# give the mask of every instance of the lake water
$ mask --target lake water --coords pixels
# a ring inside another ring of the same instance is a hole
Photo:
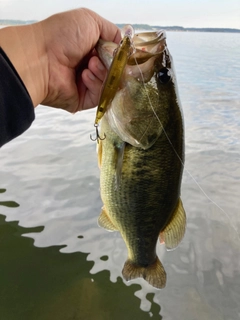
[[[7,320],[71,320],[75,319],[100,320],[120,319],[209,320],[240,320],[240,117],[240,34],[200,33],[178,33],[168,32],[168,46],[174,59],[180,95],[185,118],[186,140],[186,163],[182,186],[182,197],[188,220],[186,235],[178,248],[171,252],[166,252],[163,246],[158,245],[157,251],[168,275],[167,287],[162,290],[153,289],[141,278],[127,284],[122,278],[121,271],[128,252],[119,233],[110,233],[98,227],[97,220],[102,205],[99,193],[99,176],[95,143],[90,140],[89,135],[94,132],[95,109],[74,115],[41,106],[36,109],[36,120],[28,131],[2,148],[0,152],[0,248],[0,320]],[[189,173],[193,176],[206,194],[202,192]]]

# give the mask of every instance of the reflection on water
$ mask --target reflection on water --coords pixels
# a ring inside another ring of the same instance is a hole
[[[235,229],[240,234],[239,196],[240,186],[240,87],[240,37],[236,34],[226,34],[168,33],[168,44],[174,58],[185,119],[186,133],[186,168],[194,177],[210,198],[223,208],[224,212],[206,198],[185,170],[182,187],[182,198],[188,218],[186,237],[174,252],[166,252],[163,246],[157,246],[158,254],[165,267],[168,278],[167,287],[160,291],[151,287],[142,279],[127,283],[121,279],[121,270],[127,255],[126,247],[119,233],[109,233],[97,226],[97,218],[102,205],[99,193],[99,173],[97,165],[96,147],[89,137],[93,130],[95,109],[72,116],[63,112],[42,107],[37,109],[37,117],[30,130],[1,149],[0,158],[0,187],[8,191],[0,193],[0,230],[0,309],[4,320],[22,319],[138,319],[191,320],[195,319],[234,320],[240,318],[240,241]]]
[[[139,308],[139,301],[134,295],[135,290],[139,289],[139,285],[130,286],[127,291],[120,277],[115,284],[109,281],[109,271],[103,271],[94,276],[88,273],[94,263],[86,261],[87,254],[79,253],[63,254],[59,252],[62,246],[53,246],[46,248],[36,248],[33,244],[33,240],[25,237],[21,237],[22,234],[26,235],[30,232],[38,233],[42,231],[44,227],[28,228],[20,227],[16,221],[6,223],[3,215],[0,215],[0,250],[1,254],[0,273],[0,301],[1,319],[7,320],[14,319],[23,319],[48,320],[57,319],[61,320],[72,319],[98,319],[102,320],[113,319],[121,319],[124,313],[128,319],[149,319],[149,315],[142,312]],[[160,306],[153,301],[153,296],[149,294],[148,299],[152,305],[150,311],[151,315],[158,315],[160,310]]]
[[[14,201],[0,201],[0,206],[10,207],[14,208],[19,206],[19,204]],[[0,189],[0,193],[2,193],[6,192],[6,189]]]

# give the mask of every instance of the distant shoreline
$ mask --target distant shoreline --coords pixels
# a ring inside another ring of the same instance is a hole
[[[133,29],[140,30],[153,31],[162,30],[180,32],[208,32],[229,33],[240,33],[240,29],[230,28],[196,28],[192,27],[190,28],[186,28],[179,26],[153,26],[146,24],[130,24],[135,28]],[[0,26],[5,27],[3,26],[18,25],[24,25],[32,23],[37,22],[36,20],[30,20],[26,21],[20,20],[16,20],[0,19]],[[121,28],[127,24],[117,23],[115,24],[120,28]]]
[[[24,25],[34,23],[38,21],[35,20],[26,20],[28,21],[20,20],[16,20],[4,19],[0,19],[0,26],[7,26],[20,25]]]
[[[229,33],[240,33],[240,29],[228,28],[196,28],[190,27],[192,28],[186,28],[179,26],[153,26],[146,24],[132,24],[133,28],[137,30],[139,29],[149,31],[153,31],[162,30],[180,32],[215,32],[224,33],[222,32]],[[118,27],[121,28],[127,24],[117,24]]]

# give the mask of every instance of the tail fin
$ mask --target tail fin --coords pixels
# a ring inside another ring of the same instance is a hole
[[[158,258],[159,257],[157,257],[155,262],[152,264],[146,267],[142,267],[135,264],[131,261],[128,259],[125,263],[122,273],[123,276],[126,281],[132,280],[138,278],[143,278],[151,285],[156,288],[161,289],[165,287],[166,285],[166,273],[162,264]]]

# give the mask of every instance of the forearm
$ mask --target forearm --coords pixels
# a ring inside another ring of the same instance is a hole
[[[32,102],[30,97],[21,79],[15,69],[12,65],[10,61],[2,49],[0,47],[0,147],[4,144],[15,138],[29,128],[31,124],[34,119],[34,110]]]
[[[35,23],[35,24],[23,26],[17,26],[0,29],[0,45],[12,63],[26,87],[31,98],[34,106],[35,107],[43,101],[46,96],[47,92],[48,75],[47,74],[48,70],[47,65],[47,57],[44,46],[44,37],[39,23]]]

